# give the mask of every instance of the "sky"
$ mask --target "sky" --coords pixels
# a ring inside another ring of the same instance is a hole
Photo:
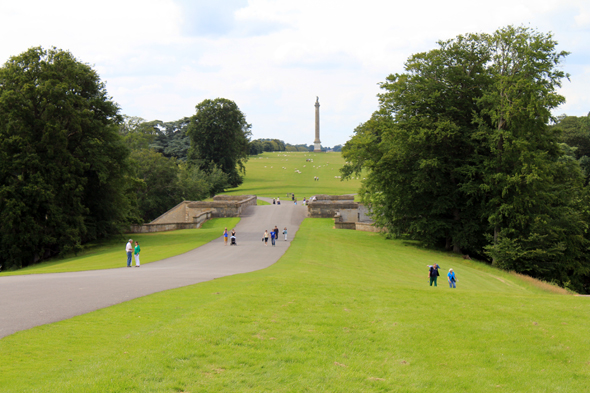
[[[369,119],[378,106],[379,83],[392,73],[403,72],[404,63],[411,54],[435,49],[437,40],[446,40],[465,33],[489,33],[508,25],[524,25],[552,35],[561,49],[571,52],[561,66],[570,76],[559,92],[568,100],[553,113],[585,117],[590,111],[590,0],[522,0],[468,1],[304,0],[291,1],[253,0],[137,0],[70,1],[66,0],[0,0],[0,64],[34,46],[68,50],[80,61],[91,65],[99,74],[113,100],[120,106],[122,114],[153,120],[171,121],[195,114],[195,106],[204,99],[225,98],[235,101],[252,125],[252,138],[276,138],[292,144],[312,144],[314,139],[314,105],[317,95],[320,103],[320,138],[324,147],[344,144],[352,135],[355,127]]]

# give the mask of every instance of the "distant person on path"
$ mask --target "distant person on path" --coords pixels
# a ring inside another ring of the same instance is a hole
[[[295,201],[295,197],[293,193],[292,194],[292,201]]]
[[[232,229],[231,234],[232,237],[235,237],[236,235],[235,229],[236,228]]]
[[[275,246],[275,242],[276,234],[274,230],[272,231],[271,232],[271,243],[273,247]]]
[[[224,230],[223,234],[224,238],[224,245],[227,246],[228,240],[228,233],[227,226]]]
[[[133,248],[132,239],[129,239],[129,240],[126,246],[127,260],[127,267],[131,267],[132,260]]]
[[[450,269],[448,275],[448,280],[450,288],[456,288],[456,277],[454,272],[453,269]]]
[[[432,286],[433,282],[435,287],[437,286],[437,277],[441,274],[439,274],[438,270],[440,267],[436,264],[432,265],[427,265],[429,266],[429,270],[430,286]]]
[[[267,246],[268,240],[269,235],[267,230],[265,230],[263,237],[263,238],[265,245],[266,246]]]
[[[276,204],[276,201],[273,197],[272,203],[273,205]]]
[[[134,256],[135,256],[136,266],[134,267],[140,267],[140,247],[138,243],[138,241],[135,241]]]
[[[284,236],[284,240],[287,241],[287,228],[285,227],[283,231]]]
[[[278,196],[276,200],[277,200],[277,205],[280,205],[280,200]]]
[[[278,240],[279,231],[278,226],[275,226],[274,230],[273,230],[275,234],[275,239]]]

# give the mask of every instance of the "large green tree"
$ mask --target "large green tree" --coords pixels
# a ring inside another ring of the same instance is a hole
[[[230,186],[235,187],[243,182],[242,174],[246,173],[244,164],[248,158],[250,148],[249,143],[251,125],[247,123],[245,116],[233,101],[221,97],[213,100],[207,99],[196,105],[196,114],[192,117],[187,133],[191,141],[191,147],[189,151],[189,159],[208,173],[218,168],[228,175]]]
[[[405,66],[406,72],[389,76],[381,86],[380,108],[371,119],[357,128],[353,137],[342,150],[349,164],[342,170],[346,177],[365,169],[369,171],[362,192],[364,200],[372,206],[377,222],[389,228],[392,234],[410,236],[433,245],[444,245],[458,252],[465,251],[489,258],[499,267],[518,271],[580,289],[584,276],[588,274],[586,218],[581,208],[585,199],[580,168],[559,143],[559,133],[548,127],[551,111],[564,101],[557,91],[563,78],[567,77],[558,65],[567,53],[558,51],[550,34],[543,34],[529,28],[508,26],[491,34],[471,34],[440,42],[437,49],[411,56]]]
[[[97,73],[88,65],[80,62],[69,52],[56,49],[45,50],[37,47],[11,58],[0,69],[0,215],[0,260],[5,267],[21,267],[52,255],[78,249],[82,242],[112,233],[133,218],[133,209],[127,192],[131,181],[126,175],[128,150],[122,142],[118,132],[121,120],[117,106],[110,98]]]

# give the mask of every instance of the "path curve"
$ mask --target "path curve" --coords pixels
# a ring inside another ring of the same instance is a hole
[[[245,209],[236,228],[238,246],[224,246],[222,237],[186,253],[144,265],[139,268],[126,268],[64,273],[40,274],[0,277],[0,338],[25,329],[66,319],[126,301],[158,292],[211,280],[215,278],[263,269],[275,263],[285,252],[307,213],[306,207],[288,202],[278,205],[251,206]],[[265,229],[271,230],[277,224],[281,234],[284,227],[288,227],[289,241],[279,240],[276,247],[264,246],[260,240]],[[125,267],[126,257],[122,243],[121,264]]]

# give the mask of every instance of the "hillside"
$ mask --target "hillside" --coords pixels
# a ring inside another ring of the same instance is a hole
[[[36,391],[87,392],[118,391],[176,391],[180,392],[215,391],[382,391],[575,392],[589,389],[589,298],[558,294],[512,275],[447,254],[421,249],[401,241],[390,241],[377,234],[333,229],[331,219],[306,219],[284,258],[268,269],[160,293],[64,321],[21,332],[0,340],[0,353],[4,362],[0,384],[6,392]],[[437,288],[428,286],[426,264],[435,262],[458,273],[458,289],[450,290],[443,279]]]

